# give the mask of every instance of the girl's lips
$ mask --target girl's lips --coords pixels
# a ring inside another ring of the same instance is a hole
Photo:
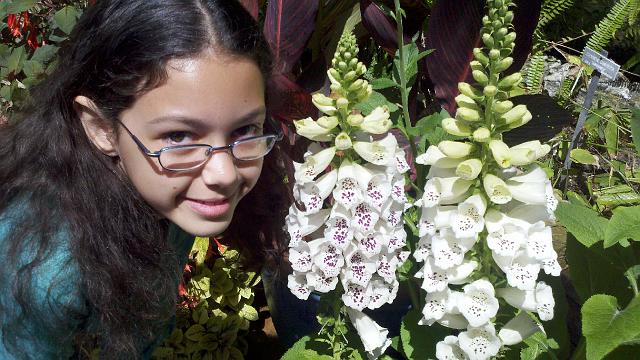
[[[224,215],[230,209],[230,204],[228,199],[213,201],[206,201],[191,199],[184,199],[193,211],[204,217],[211,218],[215,218]]]

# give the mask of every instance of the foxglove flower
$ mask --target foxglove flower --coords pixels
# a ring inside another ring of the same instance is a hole
[[[530,317],[525,311],[521,312],[502,327],[498,333],[498,336],[504,345],[512,346],[519,343],[535,333],[544,331],[542,327]]]
[[[366,352],[369,359],[376,359],[382,355],[387,348],[391,345],[391,341],[388,337],[388,330],[380,326],[369,317],[360,311],[352,309],[347,309],[347,313],[357,332],[364,346]]]
[[[500,340],[496,335],[494,325],[490,323],[488,323],[481,327],[470,327],[467,331],[461,332],[458,336],[458,340],[460,349],[465,352],[469,360],[485,360],[497,355],[502,344]]]

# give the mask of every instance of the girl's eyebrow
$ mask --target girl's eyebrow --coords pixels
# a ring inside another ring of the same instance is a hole
[[[186,125],[191,127],[195,129],[203,129],[208,127],[207,122],[201,119],[184,116],[175,116],[169,115],[167,116],[161,116],[150,120],[148,124],[155,125],[160,123],[171,122],[178,122]],[[236,119],[234,122],[240,125],[251,122],[260,117],[264,117],[266,114],[266,107],[259,107],[247,113]]]

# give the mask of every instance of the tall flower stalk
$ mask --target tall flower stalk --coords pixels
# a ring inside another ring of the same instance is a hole
[[[308,118],[294,121],[297,133],[314,141],[309,147],[302,163],[295,163],[294,203],[290,208],[287,223],[290,236],[289,257],[293,270],[287,282],[293,294],[302,299],[307,299],[311,292],[323,293],[338,292],[342,302],[348,309],[346,313],[360,335],[370,357],[377,358],[389,344],[386,329],[380,327],[361,311],[366,308],[375,309],[395,299],[399,284],[396,275],[396,269],[404,263],[410,253],[403,250],[407,235],[403,227],[403,214],[408,204],[404,192],[405,180],[404,173],[409,169],[403,150],[399,148],[395,137],[387,133],[392,125],[387,107],[378,107],[364,115],[354,105],[367,100],[373,90],[367,81],[360,78],[367,69],[357,58],[358,50],[354,35],[344,34],[339,42],[331,67],[327,73],[331,83],[331,95],[313,94],[313,104],[324,114],[316,120]]]
[[[422,287],[427,293],[420,323],[426,325],[438,324],[460,330],[458,336],[448,336],[437,344],[436,355],[439,359],[486,359],[496,356],[504,345],[514,345],[541,329],[538,322],[553,319],[554,300],[550,286],[537,279],[540,271],[557,277],[561,271],[552,244],[550,222],[557,204],[550,181],[535,161],[549,152],[549,146],[533,140],[510,148],[502,140],[502,134],[528,122],[533,117],[524,104],[514,106],[508,95],[523,79],[519,72],[506,76],[501,74],[513,64],[512,52],[516,35],[512,30],[513,13],[510,9],[512,0],[488,0],[488,13],[483,19],[481,34],[484,47],[474,49],[474,60],[470,63],[475,84],[459,83],[460,95],[455,98],[459,108],[454,117],[443,119],[442,126],[445,131],[463,139],[458,141],[445,141],[429,147],[425,153],[416,158],[416,162],[430,166],[423,195],[415,204],[423,208],[418,226],[420,239],[413,255],[416,261],[425,263],[415,276],[423,279]],[[496,316],[499,311],[519,314],[496,332]],[[499,298],[517,311],[501,308]]]

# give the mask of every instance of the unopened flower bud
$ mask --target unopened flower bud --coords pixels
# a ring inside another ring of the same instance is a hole
[[[523,125],[529,122],[532,118],[532,114],[528,111],[525,112],[525,113],[520,119],[513,122],[508,125],[510,129],[513,129]]]
[[[498,84],[498,88],[502,90],[509,90],[518,84],[522,81],[522,75],[518,72],[515,73],[503,78]]]
[[[474,158],[472,159],[468,159],[460,163],[456,168],[456,175],[463,179],[468,180],[472,180],[476,178],[480,173],[482,169],[483,163],[478,159]]]
[[[336,127],[338,125],[339,121],[337,117],[335,116],[323,116],[319,118],[318,117],[317,123],[321,126],[327,129],[332,129]]]
[[[348,134],[344,132],[342,132],[336,136],[335,141],[335,146],[337,150],[346,150],[351,148],[352,146],[352,141]]]
[[[510,32],[504,36],[503,42],[503,46],[508,46],[514,42],[516,38],[516,33],[514,32]]]
[[[492,60],[497,60],[500,56],[500,51],[496,49],[491,49],[489,52],[489,58]]]
[[[500,40],[504,38],[508,32],[508,29],[506,28],[501,28],[496,31],[495,31],[493,35],[495,40],[499,41]]]
[[[349,86],[348,90],[352,92],[355,92],[359,90],[364,86],[366,86],[367,82],[365,80],[361,79],[357,79]]]
[[[514,13],[511,11],[509,11],[505,14],[504,21],[507,25],[508,24],[512,22],[514,17]]]
[[[492,85],[488,85],[483,88],[483,94],[488,97],[492,97],[496,95],[498,91],[497,87]]]
[[[298,134],[311,140],[318,141],[327,141],[331,139],[329,134],[331,130],[321,126],[316,122],[312,120],[313,119],[309,117],[304,119],[294,121],[294,125]]]
[[[347,81],[351,81],[357,78],[358,75],[357,75],[356,71],[352,71],[354,70],[350,71],[344,76],[344,79]]]
[[[347,118],[347,123],[352,126],[358,126],[363,122],[364,118],[361,114],[349,114]]]
[[[489,147],[495,160],[500,167],[505,168],[510,167],[510,153],[509,148],[503,141],[499,140],[491,140],[489,143]]]
[[[458,90],[463,94],[471,98],[476,99],[482,98],[482,93],[481,93],[476,89],[469,84],[464,82],[460,82],[459,84],[458,82]]]
[[[524,116],[527,111],[526,105],[521,104],[514,107],[510,110],[500,116],[500,120],[505,122],[504,123],[508,125],[515,122],[519,120]],[[500,102],[501,104],[504,102]]]
[[[489,80],[487,76],[483,71],[479,70],[473,70],[472,73],[473,78],[481,85],[487,85]]]
[[[468,96],[463,94],[459,94],[459,95],[455,97],[455,100],[458,105],[458,106],[472,109],[476,110],[480,109],[479,108],[477,104],[472,98]]]
[[[473,50],[474,58],[481,63],[486,66],[489,64],[489,58],[484,54],[480,48],[474,48]]]
[[[494,106],[494,110],[498,113],[504,113],[512,109],[514,104],[510,101],[506,100],[507,101],[500,101],[496,102]]]
[[[477,110],[472,109],[463,107],[459,107],[456,111],[456,116],[455,114],[456,119],[472,122],[480,121],[481,117],[479,111]]]
[[[486,33],[484,35],[483,33],[482,39],[483,43],[489,48],[493,48],[494,44],[494,40],[492,36],[490,34]]]
[[[389,130],[393,123],[389,119],[390,115],[388,109],[385,105],[384,107],[376,107],[369,115],[365,116],[363,121],[360,125],[360,128],[364,131],[373,134],[384,134]]]
[[[495,67],[495,71],[497,72],[501,72],[507,69],[511,66],[513,62],[513,58],[511,57],[506,57],[498,62]]]
[[[491,137],[491,133],[490,130],[484,127],[480,127],[474,131],[472,136],[474,141],[484,143],[489,141]]]
[[[448,133],[455,136],[467,136],[471,135],[471,128],[467,125],[460,121],[456,119],[450,118],[446,118],[442,120],[441,127]]]
[[[532,149],[526,148],[510,148],[510,159],[511,165],[516,166],[522,166],[527,165],[535,161],[536,157],[535,158],[536,153]]]
[[[342,78],[339,72],[334,68],[330,68],[327,72],[329,78],[331,83],[339,83],[339,82]]]
[[[550,146],[547,144],[542,144],[537,140],[534,140],[522,143],[511,148],[512,150],[517,149],[525,148],[534,151],[535,155],[535,159],[538,159],[546,155],[550,150]]]
[[[345,71],[347,68],[347,63],[343,61],[339,61],[337,66],[339,70]]]
[[[482,65],[479,61],[475,60],[474,60],[470,62],[470,66],[472,70],[480,70],[484,71],[485,69],[484,65]]]
[[[454,141],[443,141],[438,144],[438,148],[442,153],[451,158],[462,158],[467,156],[471,154],[474,149],[475,148],[473,144]]]
[[[356,66],[356,71],[358,75],[359,76],[360,76],[366,73],[366,67],[363,63],[359,62]]]
[[[339,110],[340,109],[346,110],[349,104],[349,102],[346,98],[342,97],[341,97],[336,100],[336,106]]]

